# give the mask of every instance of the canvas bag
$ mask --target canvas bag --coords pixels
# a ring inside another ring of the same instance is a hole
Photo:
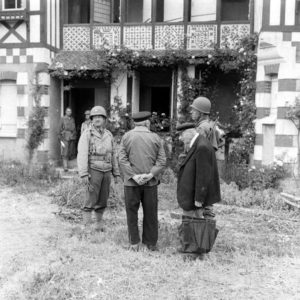
[[[216,227],[216,221],[211,219],[199,218],[195,218],[186,216],[182,216],[182,223],[179,227],[179,234],[181,246],[181,252],[188,253],[194,253],[201,254],[210,252],[213,246],[218,233],[218,229]]]

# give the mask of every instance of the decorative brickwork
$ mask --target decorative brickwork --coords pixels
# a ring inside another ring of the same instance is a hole
[[[257,119],[260,119],[270,115],[270,108],[257,107],[256,111],[256,115]]]
[[[184,26],[182,25],[159,25],[155,27],[155,49],[160,50],[166,49],[167,48],[176,49],[183,48],[184,42]]]
[[[24,139],[25,137],[26,129],[22,128],[18,128],[17,131],[17,138]]]
[[[264,145],[263,144],[263,134],[256,134],[255,145],[260,146]]]
[[[278,82],[278,91],[281,92],[286,91],[295,92],[296,90],[296,79],[279,79]]]
[[[257,82],[256,83],[256,93],[271,93],[271,81],[259,81]]]
[[[138,50],[141,49],[151,49],[152,47],[152,27],[150,26],[125,26],[124,29],[124,45],[129,48]]]
[[[275,140],[275,146],[278,147],[293,147],[293,135],[276,135]]]
[[[289,108],[285,107],[278,107],[277,110],[277,119],[286,119],[287,117],[287,112]]]
[[[88,26],[64,26],[63,31],[63,46],[64,50],[80,50],[78,51],[90,50],[90,27]]]
[[[32,63],[33,61],[33,55],[31,55],[29,50],[27,49],[15,49],[16,51],[14,52],[12,51],[13,49],[2,49],[0,56],[0,64],[13,64],[28,63]]]
[[[118,26],[96,26],[93,30],[93,37],[94,47],[95,49],[99,49],[106,46],[106,47],[110,47],[119,46],[121,41],[120,40],[120,27]]]
[[[213,45],[216,44],[217,40],[217,25],[208,25],[196,24],[194,25],[188,25],[187,32],[187,47],[189,50],[200,49],[209,49],[213,48]]]
[[[225,25],[221,25],[221,47],[226,47],[233,48],[239,43],[240,39],[250,34],[250,24],[223,24]]]

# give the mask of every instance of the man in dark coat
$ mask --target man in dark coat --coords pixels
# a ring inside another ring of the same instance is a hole
[[[204,211],[203,214],[204,217],[214,217],[210,214],[211,208],[207,210],[208,214],[206,216],[206,207],[209,207],[213,204],[221,201],[219,178],[215,153],[214,149],[209,141],[205,138],[205,133],[200,131],[194,133],[193,139],[189,138],[189,141],[183,140],[185,144],[185,148],[189,147],[190,148],[187,152],[186,156],[181,163],[179,167],[177,189],[177,199],[180,207],[187,212],[193,212],[202,207]],[[190,131],[195,129],[186,129]],[[184,132],[180,135],[183,136]]]

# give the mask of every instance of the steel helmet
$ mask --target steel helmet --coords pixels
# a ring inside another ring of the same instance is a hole
[[[94,106],[91,111],[90,114],[90,118],[92,118],[94,116],[99,115],[104,117],[107,118],[107,114],[105,108],[101,106]]]
[[[199,111],[205,114],[209,114],[210,112],[211,107],[211,103],[209,99],[205,97],[199,97],[195,99],[194,100],[191,106],[191,107],[198,111]]]

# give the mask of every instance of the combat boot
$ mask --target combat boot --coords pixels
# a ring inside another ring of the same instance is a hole
[[[99,211],[95,212],[95,219],[96,221],[95,226],[95,230],[98,231],[104,231],[103,222],[103,218],[104,210]]]
[[[69,171],[68,170],[68,160],[67,159],[63,159],[63,167],[65,172]]]

